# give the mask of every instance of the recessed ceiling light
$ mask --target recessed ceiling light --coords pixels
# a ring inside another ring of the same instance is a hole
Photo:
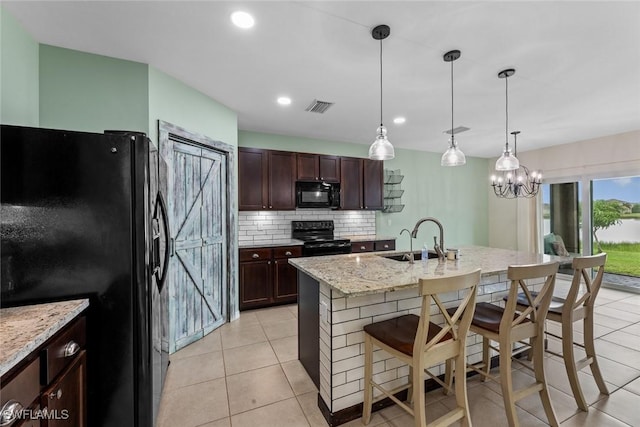
[[[237,11],[231,14],[231,20],[233,24],[241,28],[246,29],[250,28],[254,26],[254,19],[249,13],[242,11]]]
[[[403,117],[397,117],[393,119],[393,122],[396,124],[401,124],[405,123],[406,119]]]
[[[281,105],[290,105],[292,101],[291,100],[289,97],[284,96],[277,98],[277,102]]]

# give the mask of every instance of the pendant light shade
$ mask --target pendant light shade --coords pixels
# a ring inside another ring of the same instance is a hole
[[[466,162],[466,158],[464,154],[457,146],[457,142],[452,134],[450,141],[449,139],[450,145],[449,147],[442,156],[441,161],[441,166],[455,166],[464,165]]]
[[[389,160],[395,157],[394,147],[387,138],[387,131],[383,123],[382,100],[383,89],[382,78],[382,40],[386,39],[390,34],[390,27],[386,25],[378,25],[372,31],[372,37],[376,40],[380,40],[380,125],[377,129],[376,134],[376,138],[370,147],[368,157],[373,160]]]
[[[395,156],[394,148],[387,138],[387,131],[385,126],[381,125],[381,126],[377,128],[377,136],[375,140],[370,147],[369,152],[369,159],[378,160],[389,160],[394,158]]]
[[[519,162],[516,156],[511,153],[508,140],[508,77],[509,77],[515,74],[515,69],[507,69],[498,73],[498,77],[506,79],[505,80],[505,148],[500,158],[496,161],[495,168],[498,171],[506,171],[518,169],[519,165]]]
[[[459,58],[462,53],[458,50],[453,50],[446,53],[443,57],[444,61],[451,63],[451,132],[450,130],[451,137],[449,141],[449,147],[442,156],[441,161],[441,166],[455,166],[464,165],[466,162],[466,158],[463,152],[458,148],[454,133],[454,115],[453,78],[453,62]]]

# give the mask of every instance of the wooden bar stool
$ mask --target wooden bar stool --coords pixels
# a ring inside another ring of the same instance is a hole
[[[470,327],[470,331],[483,336],[483,359],[480,364],[467,366],[489,379],[500,382],[508,422],[511,427],[519,425],[515,406],[516,402],[536,392],[539,393],[549,424],[553,426],[559,425],[551,403],[546,381],[543,362],[544,348],[543,344],[544,332],[544,320],[550,304],[559,263],[552,263],[514,266],[509,266],[507,275],[511,282],[508,295],[504,308],[490,303],[478,303]],[[533,353],[533,368],[536,383],[518,390],[513,390],[512,369],[512,360],[520,362],[512,356],[529,348]],[[500,380],[489,374],[491,365],[490,348],[499,351]],[[529,290],[525,281],[545,278],[542,289],[535,295]],[[530,305],[521,312],[516,311],[518,292],[522,291]],[[513,344],[520,342],[524,344],[524,340],[528,340],[528,345],[512,352]],[[491,340],[500,343],[498,348],[490,345]],[[450,385],[451,377],[446,375],[445,382]],[[451,373],[449,365],[445,374]]]
[[[414,416],[416,427],[426,426],[424,381],[427,374],[444,386],[443,382],[429,372],[427,368],[448,360],[455,360],[456,370],[455,392],[457,405],[453,410],[434,421],[428,426],[445,426],[462,419],[462,426],[471,426],[467,399],[465,366],[466,362],[466,339],[475,305],[476,290],[480,279],[480,268],[469,273],[454,276],[420,279],[419,286],[422,300],[420,317],[410,314],[364,326],[365,338],[365,377],[364,406],[362,420],[364,424],[369,424],[371,415],[372,404],[386,397],[390,398],[402,408]],[[372,378],[374,344],[410,366],[410,376],[408,384],[389,390],[374,382]],[[452,314],[448,313],[438,294],[460,291],[464,296],[460,305]],[[443,315],[445,321],[442,327],[430,322],[432,307],[432,300],[435,304],[434,311]],[[399,400],[393,395],[405,389],[409,390],[408,402],[413,404],[413,408]],[[374,400],[373,387],[383,393]]]
[[[585,367],[589,366],[600,392],[608,396],[609,393],[599,368],[595,351],[593,318],[595,300],[601,286],[607,256],[606,252],[598,255],[573,258],[572,266],[574,272],[571,286],[566,298],[553,297],[546,319],[561,323],[562,335],[558,336],[547,331],[546,334],[561,339],[562,343],[562,355],[547,349],[547,352],[563,358],[570,385],[578,407],[584,411],[588,411],[588,406],[581,388],[578,377],[578,372]],[[584,344],[575,343],[573,333],[573,323],[579,320],[583,321]],[[586,353],[586,358],[575,361],[574,346],[578,346],[584,349]],[[529,302],[524,294],[520,294],[517,301],[519,309],[525,309],[529,306]],[[597,273],[592,281],[588,269],[597,268]]]

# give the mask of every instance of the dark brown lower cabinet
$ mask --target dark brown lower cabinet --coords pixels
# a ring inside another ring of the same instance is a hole
[[[297,302],[297,269],[287,263],[289,258],[302,256],[302,248],[298,246],[288,246],[285,247],[240,249],[240,276],[239,280],[240,292],[240,310],[262,307],[279,304]]]
[[[259,307],[267,305],[271,303],[272,286],[271,281],[271,261],[254,261],[250,262],[240,262],[240,276],[239,280],[240,286],[240,309]]]
[[[55,414],[55,416],[43,422],[42,427],[86,427],[86,352],[83,350],[74,360],[41,395],[41,407],[46,409],[49,413]]]

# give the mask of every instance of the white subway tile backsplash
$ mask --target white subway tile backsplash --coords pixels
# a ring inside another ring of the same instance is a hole
[[[291,236],[291,220],[334,220],[334,234],[337,238],[345,236],[369,236],[374,237],[376,233],[375,220],[375,211],[331,211],[324,209],[311,209],[307,210],[285,211],[243,211],[238,214],[238,221],[239,231],[261,231],[261,235],[270,236],[264,240]]]

